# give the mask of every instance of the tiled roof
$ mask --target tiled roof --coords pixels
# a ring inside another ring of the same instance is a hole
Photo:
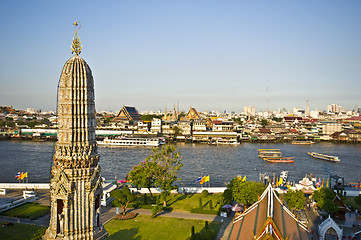
[[[125,120],[134,121],[138,121],[140,120],[140,116],[138,112],[135,108],[136,107],[123,106],[123,107],[118,114],[115,119],[116,120]]]
[[[306,226],[295,218],[295,217],[282,203],[275,193],[271,185],[269,185],[264,192],[258,201],[249,208],[241,215],[235,219],[228,239],[240,240],[257,239],[278,239],[301,240],[309,240],[309,234]]]

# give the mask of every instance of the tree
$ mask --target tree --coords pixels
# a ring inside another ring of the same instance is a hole
[[[306,199],[303,192],[300,190],[293,191],[295,190],[289,190],[284,196],[284,198],[287,202],[289,206],[289,207],[294,208],[298,210],[304,209],[303,208],[306,201]]]
[[[263,183],[257,182],[250,182],[244,181],[235,177],[231,182],[228,187],[229,188],[231,189],[232,193],[232,199],[236,201],[244,204],[249,206],[251,205],[258,200],[258,197],[262,194],[266,187]]]
[[[161,148],[152,148],[153,153],[147,160],[152,162],[157,163],[157,168],[155,174],[155,185],[163,190],[163,206],[166,207],[166,196],[168,196],[171,190],[175,189],[173,185],[178,178],[177,176],[179,171],[183,165],[181,162],[181,154],[177,151],[175,147],[167,144]]]
[[[269,123],[266,119],[262,119],[261,121],[261,125],[264,127],[268,125]]]
[[[334,202],[333,200],[336,195],[336,194],[332,189],[324,188],[319,189],[321,190],[316,190],[313,194],[312,198],[317,202],[318,206],[324,210],[325,211],[331,213],[333,213],[337,211],[337,206]]]
[[[175,137],[180,135],[181,131],[182,130],[178,127],[176,125],[173,129],[174,131],[174,135]]]
[[[131,192],[130,191],[128,187],[123,187],[123,189],[122,190],[118,189],[111,192],[111,197],[114,197],[115,199],[113,201],[114,206],[123,208],[123,215],[127,214],[126,213],[126,209],[129,203],[133,202],[136,198],[135,194]]]
[[[133,167],[131,171],[130,171],[128,175],[129,175],[128,179],[132,181],[132,183],[136,186],[148,188],[149,191],[152,198],[153,198],[152,192],[151,191],[151,187],[154,186],[158,167],[158,165],[156,162],[152,161],[148,158],[143,161],[139,163],[139,165]]]

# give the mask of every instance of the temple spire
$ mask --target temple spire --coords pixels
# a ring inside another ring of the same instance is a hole
[[[77,32],[81,27],[81,25],[79,21],[75,21],[73,25],[76,27],[78,27],[75,31],[75,37],[73,39],[71,49],[72,49],[72,53],[76,53],[74,54],[79,55],[81,52],[82,47],[81,44],[80,46],[81,42],[77,36]]]

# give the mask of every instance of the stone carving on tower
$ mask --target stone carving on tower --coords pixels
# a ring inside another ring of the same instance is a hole
[[[108,235],[101,222],[101,217],[100,204],[102,192],[102,181],[99,164],[99,157],[95,137],[95,119],[94,84],[91,70],[86,62],[79,56],[82,47],[79,39],[77,36],[77,31],[80,27],[80,23],[77,21],[73,24],[78,27],[75,31],[71,49],[76,54],[66,62],[62,70],[59,82],[58,91],[58,125],[57,142],[55,148],[56,151],[53,157],[54,162],[50,184],[51,204],[51,217],[49,226],[43,239],[105,239]]]

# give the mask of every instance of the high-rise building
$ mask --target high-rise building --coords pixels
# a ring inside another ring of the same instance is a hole
[[[51,197],[51,217],[49,226],[43,239],[105,239],[108,235],[101,222],[100,202],[102,193],[102,181],[99,164],[99,157],[95,137],[95,119],[94,84],[91,70],[87,63],[79,56],[81,48],[80,42],[76,30],[72,45],[72,50],[75,55],[66,62],[63,68],[60,78],[58,88],[58,126],[57,142],[55,148],[56,151],[53,157],[54,163],[51,173],[50,191]],[[78,21],[73,24],[78,26]]]
[[[305,114],[306,116],[310,116],[309,100],[307,98],[306,103],[306,107]]]

